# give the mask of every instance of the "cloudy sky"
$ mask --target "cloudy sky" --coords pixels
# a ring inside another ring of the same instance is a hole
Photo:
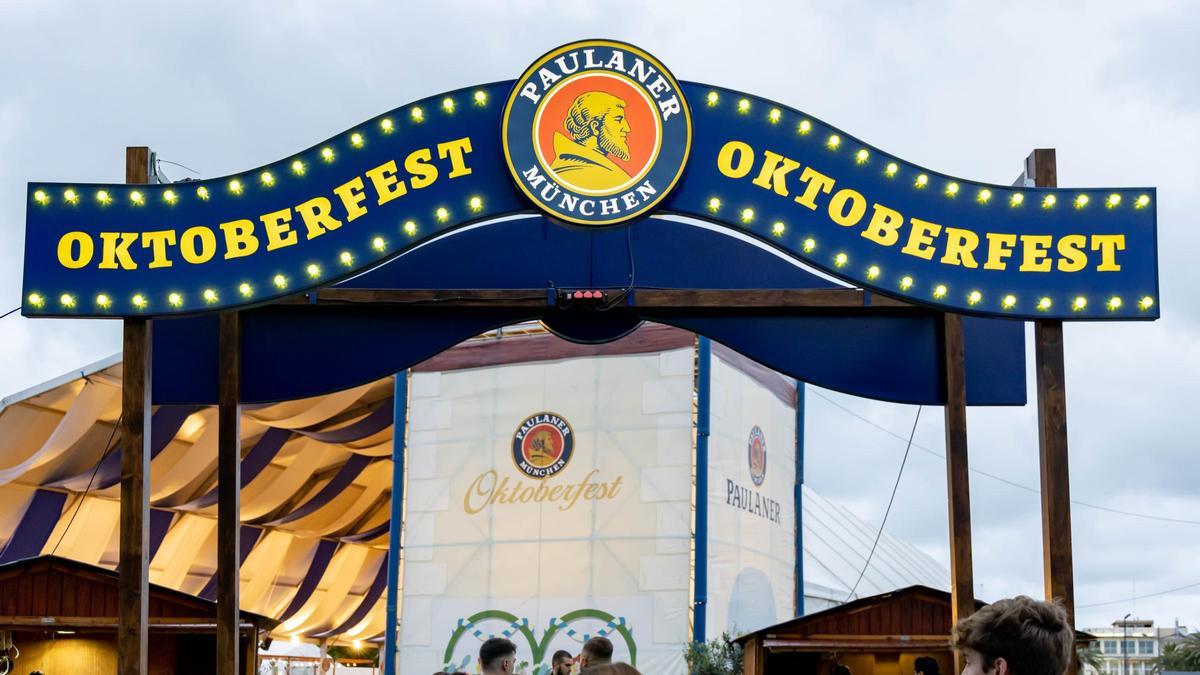
[[[1185,2],[824,2],[548,3],[519,0],[492,3],[246,2],[147,3],[4,0],[0,16],[0,313],[19,305],[25,185],[28,180],[121,182],[126,145],[144,145],[209,177],[268,163],[404,102],[454,88],[515,77],[538,55],[559,44],[586,37],[612,37],[639,44],[663,60],[678,77],[740,88],[796,107],[908,160],[966,178],[1009,184],[1033,147],[1057,147],[1060,186],[1157,185],[1163,319],[1153,324],[1078,325],[1066,329],[1072,497],[1079,502],[1073,512],[1078,615],[1082,626],[1106,625],[1129,612],[1167,624],[1200,625],[1200,475],[1193,388],[1200,382],[1200,270],[1191,251],[1200,248],[1200,39],[1200,4]],[[916,409],[815,390],[808,398],[807,475],[813,487],[877,524],[887,503]],[[976,473],[971,484],[977,595],[983,599],[1042,592],[1039,499],[1034,492]],[[30,321],[14,315],[0,321],[0,394],[10,394],[119,350],[119,325],[105,322]],[[944,460],[941,409],[925,409],[887,528],[948,563]],[[971,467],[1023,486],[1038,486],[1035,407],[970,411]],[[1131,599],[1190,585],[1185,591]],[[167,165],[171,177],[188,175]]]

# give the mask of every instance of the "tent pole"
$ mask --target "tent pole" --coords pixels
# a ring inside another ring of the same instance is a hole
[[[403,525],[404,467],[406,428],[408,408],[408,370],[395,374],[393,410],[393,433],[392,456],[393,465],[387,565],[386,616],[383,667],[384,675],[395,675],[397,671],[396,657],[398,652],[397,627],[398,618],[399,570],[401,555],[401,537]]]
[[[696,452],[694,553],[695,558],[693,614],[693,641],[699,643],[706,642],[707,569],[708,551],[708,470],[711,403],[711,340],[703,336],[698,336]]]
[[[240,465],[241,457],[240,434],[240,315],[234,311],[220,313],[218,344],[218,491],[217,556],[217,675],[237,675],[239,671],[239,640],[240,514]]]
[[[143,675],[148,672],[148,585],[149,515],[148,482],[150,473],[151,393],[151,320],[144,318],[126,318],[123,327],[122,415],[120,425],[121,462],[118,585],[118,674],[123,675]],[[150,151],[148,147],[126,147],[126,183],[144,184],[150,181]]]
[[[804,441],[805,427],[805,383],[797,380],[796,387],[795,469],[794,506],[795,528],[794,532],[795,578],[795,588],[794,615],[798,617],[805,615],[803,545],[802,515],[805,447]]]
[[[964,345],[962,316],[946,312],[942,317],[943,366],[946,386],[945,423],[951,562],[951,600],[952,622],[956,623],[975,612],[973,581],[972,542],[970,507]],[[962,655],[955,652],[955,673],[963,670]]]

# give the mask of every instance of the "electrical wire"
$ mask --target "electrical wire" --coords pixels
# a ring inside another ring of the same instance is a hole
[[[895,499],[896,494],[911,448],[923,406],[918,406],[912,429],[910,433],[905,451],[889,500],[887,507],[873,544],[862,569],[854,585],[850,590],[845,602],[850,601],[870,565],[882,534]]]
[[[76,504],[70,519],[60,535],[58,540],[49,554],[54,556],[78,514],[83,502],[92,488],[95,479],[101,466],[113,448],[112,442],[119,427],[123,419],[123,414],[114,425],[106,442],[104,451],[93,470],[92,474],[86,487]]]
[[[1126,511],[1073,499],[1071,503],[1075,505],[1115,514],[1157,521],[1191,525],[1200,525],[1200,521],[1184,519]],[[807,390],[840,410],[881,431],[900,440],[906,440],[903,436],[877,423],[823,394],[817,390],[811,388]],[[971,472],[1028,492],[1041,495],[1039,489],[1022,484],[992,473],[972,467]],[[913,444],[916,448],[930,455],[945,460],[945,455],[919,444]]]
[[[1,315],[0,314],[0,319],[2,319],[20,310],[22,308],[19,306],[15,308],[12,308],[14,309],[8,311]]]
[[[1132,602],[1137,600],[1166,595],[1180,591],[1198,587],[1200,587],[1200,581],[1194,583],[1161,591],[1119,600],[1101,602],[1081,605],[1077,605],[1076,609],[1090,608]]]

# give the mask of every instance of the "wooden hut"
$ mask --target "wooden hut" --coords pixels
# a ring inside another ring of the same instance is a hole
[[[19,653],[12,672],[23,674],[38,670],[50,675],[66,673],[109,673],[117,671],[118,577],[115,571],[53,556],[42,556],[0,565],[0,632],[8,635]],[[210,675],[217,671],[215,660],[216,603],[151,584],[149,602],[149,672],[153,675]],[[275,626],[274,621],[242,611],[240,622],[241,650],[246,675],[257,673],[256,655],[259,635]]]

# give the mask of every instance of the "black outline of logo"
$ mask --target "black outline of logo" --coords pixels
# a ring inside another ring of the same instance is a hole
[[[510,456],[518,472],[530,478],[537,480],[543,480],[557,474],[566,468],[573,454],[574,442],[574,430],[568,420],[560,414],[552,411],[541,411],[524,417],[513,433]],[[543,476],[533,475],[521,467],[521,461],[524,460],[523,445],[524,437],[518,438],[522,428],[531,420],[541,416],[552,416],[560,420],[570,433],[564,434],[558,430],[563,440],[563,450],[559,459],[563,464],[556,469],[544,469],[548,472]]]

